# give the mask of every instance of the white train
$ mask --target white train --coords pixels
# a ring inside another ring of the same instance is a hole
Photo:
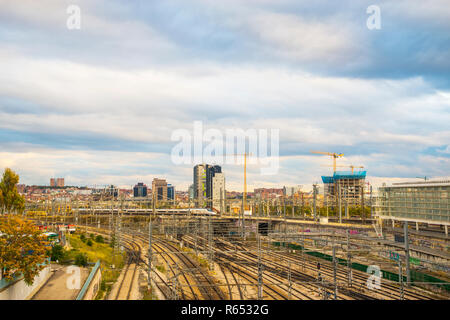
[[[209,209],[203,208],[194,208],[172,209],[164,209],[156,209],[156,214],[182,214],[186,215],[190,214],[199,215],[216,215],[216,212]],[[81,214],[106,214],[111,212],[111,209],[98,209],[81,208],[73,211],[77,211]],[[151,209],[126,208],[122,210],[123,214],[138,214],[147,215],[152,213],[154,211]],[[116,208],[112,211],[117,214],[120,211]]]

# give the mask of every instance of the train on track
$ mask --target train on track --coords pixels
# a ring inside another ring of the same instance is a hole
[[[104,208],[100,209],[96,208],[81,208],[73,210],[80,214],[108,214],[112,212],[114,213],[118,213],[120,212],[125,215],[149,215],[153,213],[153,209],[140,209],[134,208],[114,209],[110,209]],[[193,208],[171,209],[167,209],[161,208],[156,210],[156,214],[165,214],[169,215],[173,214],[184,215],[216,215],[217,213],[209,209],[203,208]]]

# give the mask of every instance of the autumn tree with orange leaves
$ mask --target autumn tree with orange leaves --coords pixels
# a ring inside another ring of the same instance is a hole
[[[23,276],[25,282],[29,285],[33,284],[33,280],[45,266],[43,264],[48,256],[48,251],[46,247],[47,243],[46,239],[42,232],[32,222],[13,216],[0,217],[0,267],[4,279],[11,280]]]

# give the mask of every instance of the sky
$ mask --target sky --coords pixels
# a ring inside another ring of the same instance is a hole
[[[51,177],[64,177],[68,185],[115,185],[130,187],[138,182],[150,184],[154,177],[165,178],[180,190],[186,190],[192,181],[192,167],[197,163],[177,165],[172,162],[171,153],[177,142],[171,139],[173,132],[182,128],[192,133],[195,121],[201,121],[204,127],[224,132],[229,128],[279,130],[279,171],[273,175],[262,175],[258,165],[248,165],[248,188],[302,185],[307,189],[323,175],[331,174],[331,157],[310,154],[310,150],[345,153],[337,164],[363,166],[374,186],[386,182],[413,180],[417,177],[441,178],[450,176],[450,9],[447,0],[422,1],[418,0],[374,1],[229,0],[225,1],[201,0],[130,1],[126,0],[0,0],[0,169],[10,167],[19,174],[22,183],[46,185]],[[239,164],[225,164],[224,169],[228,190],[243,190],[243,167]],[[369,29],[367,7],[376,4],[380,10],[380,29]],[[70,5],[80,8],[80,29],[68,29],[67,23],[73,16]]]

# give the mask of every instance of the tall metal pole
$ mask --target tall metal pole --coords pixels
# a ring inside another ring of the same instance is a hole
[[[337,200],[338,204],[339,218],[339,223],[342,223],[342,214],[341,197],[341,191],[340,184],[338,181],[337,185],[338,193],[337,191],[338,195],[338,202]]]
[[[347,260],[348,278],[348,287],[351,287],[352,285],[352,266],[351,262],[350,243],[350,230],[347,230]]]
[[[151,284],[152,278],[151,274],[152,266],[152,218],[150,215],[149,228],[149,240],[148,259],[148,286],[149,292],[151,289]]]
[[[406,286],[409,287],[410,285],[410,267],[409,248],[409,240],[408,223],[409,222],[405,221],[404,226],[404,231],[405,251],[405,260],[406,268],[406,278],[407,276]]]
[[[362,221],[365,221],[365,201],[364,188],[364,184],[363,182],[361,189],[361,211],[362,209],[361,215]]]
[[[263,298],[263,269],[261,261],[261,239],[259,233],[258,234],[258,300],[262,300]]]
[[[333,260],[333,274],[334,292],[334,300],[337,300],[337,278],[336,261],[336,251],[334,243],[334,237],[333,240],[333,246],[332,250]]]
[[[224,199],[223,190],[221,187],[220,192],[220,215],[223,215],[224,205],[223,203]]]
[[[213,246],[213,232],[210,215],[208,215],[208,235],[209,251],[208,253],[209,267],[211,271],[213,268],[213,253],[214,255]]]
[[[243,224],[244,226],[243,220],[244,212],[245,208],[244,203],[244,199],[242,200],[241,209],[239,215],[239,219],[241,234],[242,239],[244,237],[244,233]]]
[[[400,300],[404,300],[404,286],[403,282],[402,267],[402,263],[400,257],[398,263],[399,269],[399,273],[400,291]]]
[[[317,186],[315,183],[313,186],[313,215],[314,221],[315,223],[318,219],[317,218]]]
[[[305,260],[304,257],[305,243],[305,239],[304,230],[302,230],[302,239],[301,256],[302,266],[302,270],[304,270],[305,264],[307,262],[303,261]]]
[[[291,300],[292,283],[291,272],[291,263],[289,259],[288,264],[288,284],[289,282],[288,289],[288,300]]]
[[[284,223],[284,240],[285,248],[286,252],[288,250],[287,241],[287,227],[286,212],[285,197],[283,197],[283,207]]]

